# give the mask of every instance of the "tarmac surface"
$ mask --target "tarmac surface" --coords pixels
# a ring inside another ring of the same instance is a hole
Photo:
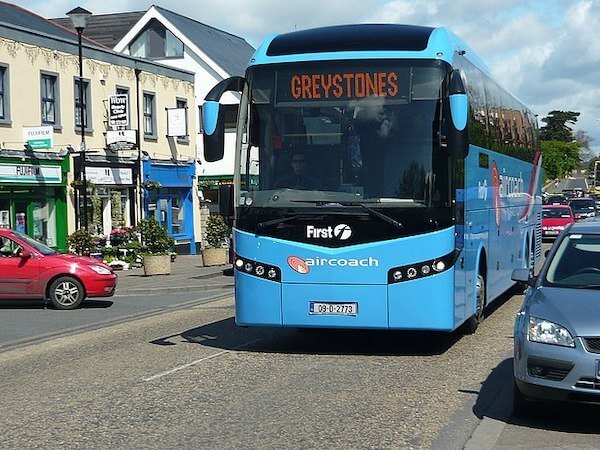
[[[165,275],[145,276],[143,268],[116,271],[118,276],[117,295],[124,295],[136,293],[159,293],[163,291],[174,292],[181,291],[204,290],[210,285],[214,284],[218,278],[233,272],[231,264],[204,267],[201,255],[178,255],[171,265],[171,275]],[[231,283],[227,283],[233,285],[233,277],[230,277]]]

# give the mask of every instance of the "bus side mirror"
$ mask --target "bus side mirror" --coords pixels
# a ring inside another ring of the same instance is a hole
[[[469,105],[465,87],[459,70],[455,70],[450,74],[449,91],[449,107],[450,119],[448,124],[447,135],[448,150],[451,156],[457,159],[461,159],[467,156],[469,151],[468,124],[468,119]]]
[[[223,109],[219,102],[220,98],[227,91],[242,92],[245,85],[245,77],[234,76],[223,80],[213,87],[206,96],[202,112],[203,131],[204,153],[206,162],[214,162],[223,159],[224,153],[224,124]]]
[[[218,101],[206,101],[203,106],[202,111],[203,131],[204,157],[207,162],[212,162],[221,160],[224,155],[224,124],[222,108]]]

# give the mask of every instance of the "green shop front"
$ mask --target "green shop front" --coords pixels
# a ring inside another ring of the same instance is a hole
[[[51,247],[63,250],[67,249],[68,222],[67,217],[67,175],[69,171],[69,160],[55,153],[33,152],[2,150],[0,154],[0,227],[13,229],[27,234]]]

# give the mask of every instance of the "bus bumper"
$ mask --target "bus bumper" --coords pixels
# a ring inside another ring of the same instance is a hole
[[[383,284],[327,284],[277,283],[236,271],[236,324],[244,326],[267,326],[290,327],[389,329],[415,329],[452,331],[455,327],[454,268],[442,273],[428,277],[391,285]],[[354,313],[320,314],[314,308],[314,303],[357,304]]]

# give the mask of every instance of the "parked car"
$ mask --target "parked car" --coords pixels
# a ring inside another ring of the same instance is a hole
[[[565,227],[575,221],[574,215],[571,209],[568,205],[543,205],[542,210],[542,239],[555,239]]]
[[[108,297],[114,294],[117,282],[117,276],[110,267],[95,259],[68,254],[61,254],[25,234],[9,229],[0,229],[0,299],[50,299],[56,309],[76,309],[86,297]]]
[[[513,410],[516,415],[525,415],[535,412],[536,400],[564,401],[600,404],[600,222],[577,222],[570,225],[553,245],[539,274],[535,276],[527,269],[518,269],[512,272],[512,280],[528,284],[524,302],[517,315],[514,330],[514,379]]]
[[[573,211],[576,221],[584,218],[596,216],[596,205],[594,199],[590,198],[574,198],[569,201],[569,205]]]

